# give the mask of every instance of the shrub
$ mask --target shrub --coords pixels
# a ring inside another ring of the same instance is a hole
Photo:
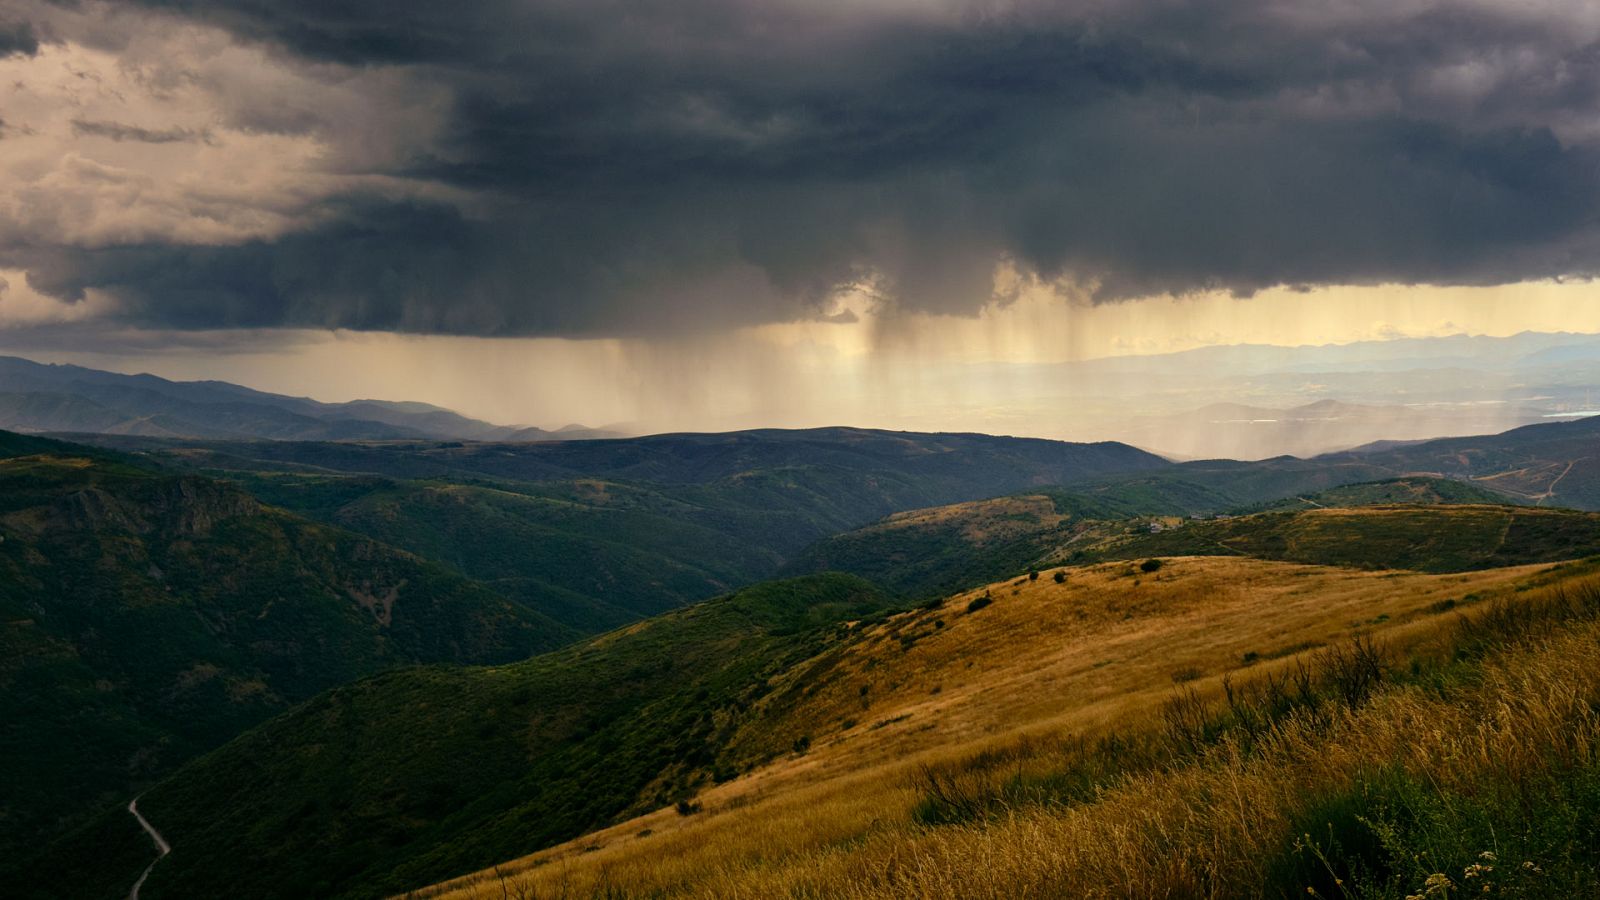
[[[920,824],[927,825],[961,824],[986,819],[995,805],[984,789],[981,780],[963,777],[925,764],[919,768],[915,781],[923,796],[912,812],[913,819]]]
[[[1039,572],[1036,570],[1030,570],[1028,577],[1030,581],[1036,581],[1039,576]]]
[[[1152,573],[1161,569],[1163,565],[1163,560],[1152,558],[1144,561],[1139,566],[1140,570],[1146,573]]]
[[[1365,636],[1357,636],[1349,644],[1326,648],[1318,654],[1317,663],[1336,694],[1350,709],[1359,708],[1385,678],[1388,668],[1384,649]]]
[[[1054,581],[1058,584],[1064,583],[1067,579],[1065,572],[1059,570],[1054,573]]]
[[[676,812],[681,816],[686,817],[698,813],[702,810],[702,805],[698,802],[687,799],[680,799],[675,806]]]
[[[972,600],[968,605],[967,612],[972,613],[992,604],[992,598],[988,595],[983,595]]]

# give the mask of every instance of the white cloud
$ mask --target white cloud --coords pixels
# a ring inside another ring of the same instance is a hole
[[[0,329],[31,327],[88,320],[111,312],[115,306],[114,301],[104,292],[91,290],[80,300],[75,302],[63,301],[35,291],[28,285],[25,272],[0,269]]]
[[[316,223],[324,200],[349,192],[444,197],[444,189],[382,174],[432,142],[446,107],[442,95],[395,71],[286,64],[259,47],[241,45],[220,31],[158,17],[121,15],[112,7],[90,3],[73,9],[38,8],[50,38],[35,55],[0,59],[0,112],[5,127],[0,144],[0,244],[100,246],[141,243],[222,244],[272,238]]]

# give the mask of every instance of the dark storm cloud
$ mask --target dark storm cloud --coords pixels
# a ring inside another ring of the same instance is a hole
[[[0,20],[0,58],[16,55],[32,55],[38,52],[39,40],[30,22],[11,22]]]
[[[154,14],[191,17],[272,49],[293,65],[396,69],[452,97],[440,138],[382,173],[467,191],[488,201],[469,215],[441,203],[350,197],[285,237],[235,246],[0,247],[1,261],[28,268],[39,288],[70,298],[96,286],[113,291],[136,321],[175,327],[298,325],[499,334],[641,333],[824,315],[830,290],[865,277],[906,308],[968,313],[988,299],[992,266],[1003,257],[1038,275],[1093,284],[1097,299],[1219,288],[1245,293],[1273,285],[1388,282],[1483,283],[1594,273],[1600,265],[1595,216],[1600,173],[1600,44],[1582,4],[1525,9],[1523,4],[1353,4],[1139,0],[1063,12],[1061,5],[925,3],[577,2],[146,2]]]

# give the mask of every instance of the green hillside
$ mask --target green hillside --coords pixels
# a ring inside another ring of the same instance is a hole
[[[240,480],[256,495],[446,564],[507,596],[585,633],[596,633],[705,598],[772,574],[782,556],[762,541],[771,520],[794,516],[781,510],[744,514],[698,506],[647,487],[594,481],[550,484],[483,485],[326,476],[258,475]],[[827,527],[819,522],[804,529],[809,534]],[[742,542],[737,535],[742,527],[750,536]]]
[[[1189,523],[1157,533],[1137,533],[1115,536],[1091,550],[1057,554],[1059,558],[1077,561],[1186,555],[1231,555],[1371,569],[1407,569],[1426,572],[1449,572],[1582,558],[1600,553],[1600,513],[1499,505],[1462,505],[1428,506],[1406,505],[1276,512]]]
[[[959,434],[916,434],[840,428],[532,444],[417,443],[179,442],[103,437],[93,439],[136,451],[167,466],[235,480],[263,500],[439,561],[581,632],[596,633],[777,575],[784,564],[813,542],[899,511],[1005,493],[1022,487],[1169,466],[1157,457],[1119,444],[1083,444]]]
[[[1048,551],[1103,527],[1103,519],[1121,519],[1121,508],[1062,491],[1045,491],[899,513],[867,526],[817,541],[785,567],[788,573],[840,571],[862,576],[901,596],[923,598],[939,596],[1026,570]]]
[[[1455,438],[1377,447],[1317,458],[1319,462],[1343,464],[1352,462],[1380,466],[1402,473],[1431,473],[1470,481],[1533,504],[1600,510],[1600,456],[1594,452],[1600,437],[1600,416],[1569,422],[1531,425],[1497,434]]]
[[[200,477],[165,474],[108,459],[48,454],[0,460],[0,759],[0,860],[16,861],[24,845],[46,840],[103,809],[120,809],[134,791],[185,761],[328,687],[395,666],[440,662],[485,663],[518,659],[572,640],[569,629],[436,565],[344,530],[318,525],[261,504],[235,486]],[[10,444],[39,449],[32,439],[9,437]]]
[[[1153,520],[1165,526],[1184,526],[1184,517],[1197,509],[1212,512],[1253,504],[1270,509],[1307,509],[1403,503],[1413,504],[1502,503],[1502,496],[1470,484],[1443,479],[1410,478],[1342,485],[1325,491],[1297,493],[1283,498],[1271,492],[1308,488],[1366,471],[1356,466],[1331,472],[1296,460],[1270,460],[1263,463],[1210,463],[1096,483],[1080,489],[1057,489],[900,513],[872,524],[820,540],[798,555],[784,570],[791,573],[833,570],[858,574],[899,595],[918,598],[937,596],[1062,560],[1104,557],[1106,542],[1121,542],[1128,535],[1147,534]],[[1220,475],[1232,472],[1239,480],[1226,484]],[[1129,547],[1144,547],[1148,542],[1134,540]]]
[[[1274,509],[1299,510],[1329,507],[1346,507],[1386,505],[1501,504],[1517,502],[1515,498],[1467,481],[1444,478],[1414,476],[1345,485],[1309,495],[1288,497],[1262,505],[1258,511]]]
[[[178,848],[153,872],[144,897],[381,896],[565,839],[628,813],[690,797],[697,786],[732,771],[721,753],[745,709],[767,690],[767,678],[845,638],[839,623],[872,615],[886,607],[878,591],[859,579],[831,575],[759,585],[520,663],[492,668],[423,668],[389,673],[332,690],[183,768],[140,800],[140,808]],[[135,878],[147,855],[133,868],[78,872],[85,882],[41,885],[37,896],[112,896]],[[64,845],[42,867],[56,872],[93,844],[125,842],[131,819],[119,811]]]
[[[177,847],[146,884],[147,897],[236,896],[375,897],[402,891],[557,843],[641,812],[661,808],[781,754],[807,752],[805,743],[750,745],[738,736],[780,733],[757,720],[824,686],[830,661],[859,634],[850,621],[875,621],[891,603],[864,579],[829,574],[760,585],[648,620],[524,662],[489,668],[427,668],[390,672],[327,692],[185,766],[146,794],[140,807]],[[1461,504],[1283,511],[1187,523],[1157,534],[1130,534],[1126,523],[1084,519],[1082,559],[1235,555],[1363,568],[1407,568],[1441,572],[1583,557],[1600,551],[1600,515],[1525,507]],[[135,876],[143,860],[129,816],[113,811],[56,846],[39,871],[72,872],[74,880],[47,883],[35,896],[111,896]],[[1005,546],[1007,528],[1077,527],[1071,510],[1044,496],[969,505],[987,511],[982,525]],[[99,847],[109,848],[106,866],[90,870],[71,865]],[[757,703],[781,683],[781,703]]]
[[[1214,514],[1299,495],[1315,493],[1350,484],[1380,480],[1403,474],[1385,465],[1363,459],[1321,458],[1314,460],[1280,457],[1258,461],[1208,460],[1184,463],[1164,469],[1102,477],[1067,484],[1066,489],[1114,508],[1125,516]]]

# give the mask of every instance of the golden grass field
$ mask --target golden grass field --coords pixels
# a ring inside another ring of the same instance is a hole
[[[997,583],[865,628],[857,639],[784,675],[735,744],[755,759],[808,737],[805,753],[787,752],[744,777],[705,790],[698,815],[658,810],[539,853],[410,895],[442,898],[649,897],[1172,897],[1256,895],[1310,802],[1392,764],[1443,785],[1462,785],[1511,765],[1536,770],[1549,753],[1587,754],[1600,733],[1600,627],[1586,622],[1491,657],[1469,690],[1445,700],[1411,684],[1380,691],[1370,703],[1312,721],[1291,714],[1244,748],[1226,737],[1193,759],[1129,773],[1080,802],[1020,804],[975,821],[932,827],[914,815],[930,770],[980,790],[1073,766],[1087,740],[1160,731],[1165,703],[1192,690],[1202,699],[1288,671],[1324,646],[1371,634],[1396,662],[1438,655],[1463,616],[1533,601],[1567,585],[1594,582],[1591,565],[1531,566],[1448,575],[1361,571],[1233,558],[1171,558],[1155,573],[1127,563],[1105,564]],[[992,604],[968,613],[968,603],[987,594]]]

